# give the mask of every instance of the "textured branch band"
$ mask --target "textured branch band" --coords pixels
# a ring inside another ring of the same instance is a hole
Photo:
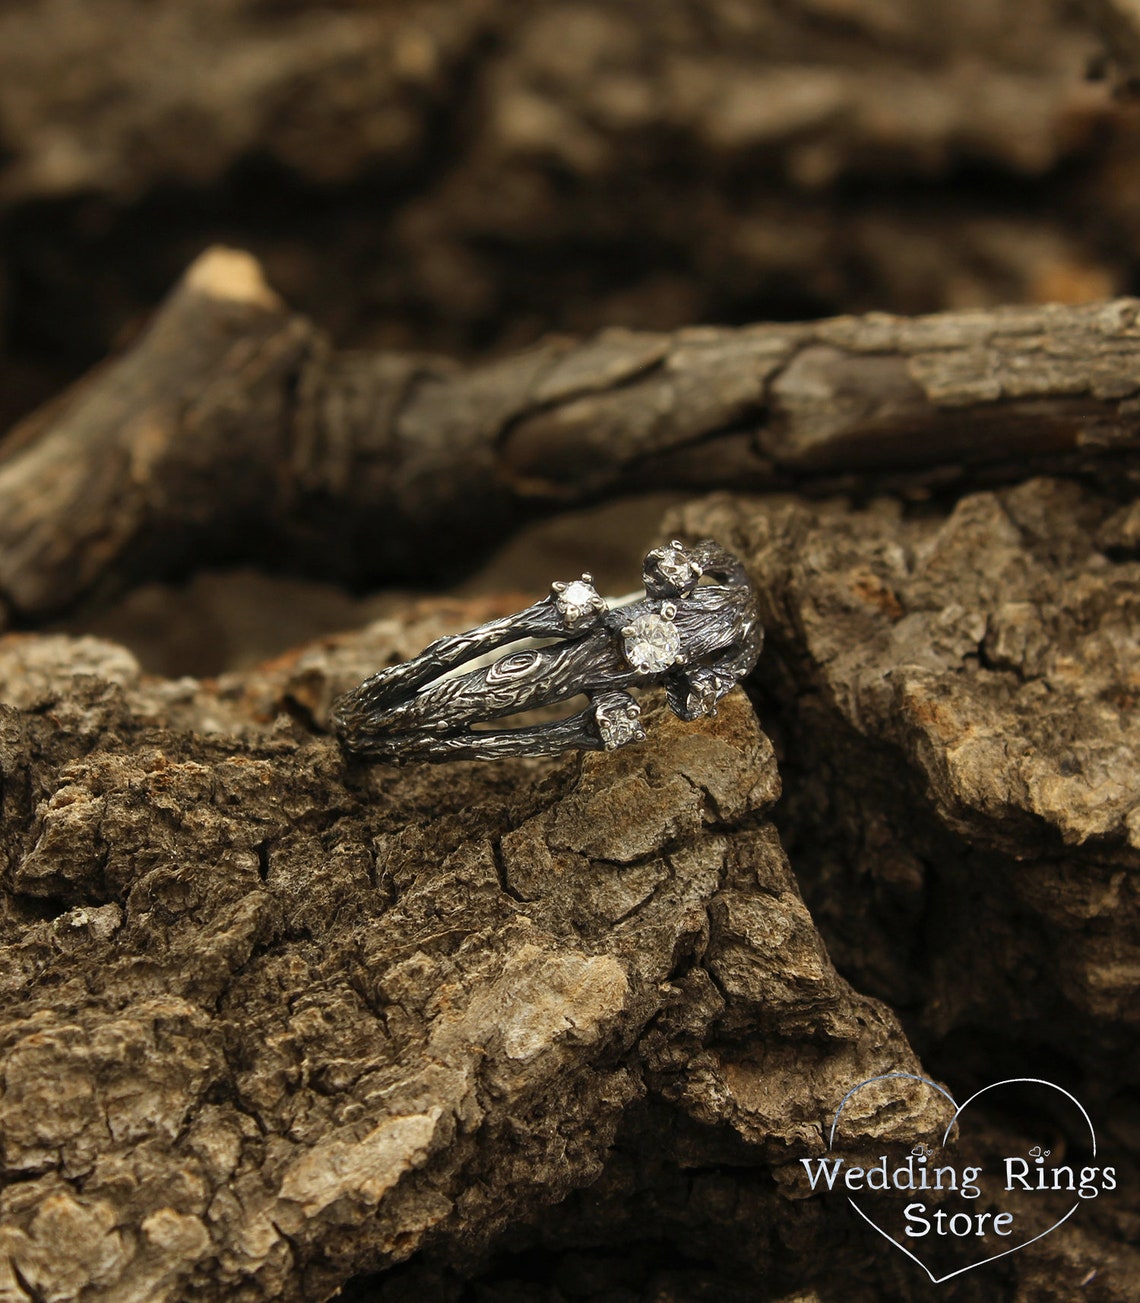
[[[648,552],[643,566],[644,598],[613,610],[594,588],[590,574],[569,583],[553,583],[550,595],[519,613],[486,623],[466,633],[437,640],[416,658],[378,672],[333,704],[332,721],[344,749],[353,756],[376,761],[476,759],[553,754],[569,749],[612,749],[644,738],[639,704],[629,689],[663,683],[670,708],[684,721],[715,713],[718,701],[754,667],[763,643],[754,592],[740,560],[708,539],[689,548],[677,541]],[[571,700],[585,694],[588,708],[567,717],[530,726],[494,728],[505,717]],[[527,639],[546,643],[508,652],[487,664],[461,668],[489,653]]]

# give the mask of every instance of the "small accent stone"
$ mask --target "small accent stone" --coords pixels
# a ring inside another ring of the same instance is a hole
[[[640,706],[633,698],[624,693],[609,694],[595,702],[595,717],[604,746],[610,751],[628,743],[645,739],[646,733],[640,722]]]
[[[686,697],[685,706],[690,716],[716,716],[718,701],[732,685],[732,681],[714,670],[703,669],[693,672],[689,677],[689,690]]]
[[[607,609],[606,604],[594,587],[584,580],[576,580],[567,584],[560,591],[556,590],[555,603],[565,623],[572,628],[576,627],[593,615]]]
[[[694,587],[701,575],[700,566],[680,542],[675,540],[667,546],[651,550],[646,557],[644,576],[648,589],[666,590],[685,595]]]
[[[716,714],[716,704],[715,689],[710,685],[704,685],[689,691],[686,701],[686,709],[692,716],[711,716]]]
[[[642,673],[655,673],[665,670],[678,661],[681,653],[680,635],[675,624],[660,615],[649,613],[640,616],[622,630],[625,656],[631,666]]]

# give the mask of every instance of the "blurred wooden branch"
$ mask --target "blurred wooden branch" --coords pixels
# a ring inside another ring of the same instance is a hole
[[[526,515],[649,487],[912,491],[1062,470],[1097,475],[1110,482],[1134,473],[1140,440],[1140,304],[1130,299],[1083,307],[1010,308],[907,319],[877,314],[804,324],[652,332],[606,331],[584,342],[555,337],[503,360],[464,368],[436,357],[394,353],[336,353],[311,323],[291,312],[266,285],[256,262],[241,253],[214,249],[195,262],[139,340],[13,432],[0,463],[0,599],[19,622],[34,622],[114,587],[218,559],[244,559],[364,586],[454,572],[472,550],[491,545]]]
[[[1107,47],[1107,54],[1118,83],[1118,89],[1133,94],[1140,88],[1140,4],[1135,0],[1086,0],[1086,6],[1104,35]]]
[[[287,299],[349,344],[431,349],[454,357],[508,351],[546,327],[584,336],[609,323],[664,330],[693,322],[808,318],[887,305],[896,311],[1108,298],[1136,281],[1135,114],[1085,74],[1103,43],[1082,8],[1062,0],[675,0],[624,0],[618,5],[547,0],[410,0],[398,6],[219,0],[188,6],[176,0],[10,0],[0,8],[0,297],[6,334],[0,355],[0,425],[133,330],[194,251],[220,239],[254,249]]]
[[[8,159],[0,183],[0,204],[93,192],[131,199],[162,183],[208,185],[255,150],[313,183],[343,182],[377,167],[394,171],[428,152],[455,112],[469,117],[469,148],[451,159],[463,222],[510,198],[468,190],[461,176],[554,160],[571,175],[616,174],[654,125],[722,160],[761,148],[788,145],[794,152],[800,185],[825,184],[836,172],[936,166],[965,151],[1031,172],[1062,153],[1083,91],[1072,75],[1095,40],[1069,6],[1052,0],[930,0],[922,5],[846,0],[840,11],[819,0],[741,5],[673,4],[668,24],[647,21],[655,11],[636,1],[616,8],[538,3],[523,11],[500,0],[414,0],[397,7],[268,7],[253,0],[224,0],[199,8],[142,0],[92,0],[80,11],[55,10],[32,0],[8,0],[0,13],[0,114]]]

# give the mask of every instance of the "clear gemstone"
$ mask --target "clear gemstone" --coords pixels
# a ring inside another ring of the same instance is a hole
[[[605,608],[605,603],[593,586],[581,579],[566,584],[565,588],[556,594],[555,603],[566,624],[573,627],[592,614]]]
[[[595,703],[595,717],[605,749],[615,749],[627,743],[644,739],[645,732],[640,722],[640,707],[633,698],[625,694],[615,694],[601,699]]]
[[[656,614],[651,613],[640,616],[623,630],[625,655],[630,665],[641,672],[654,673],[665,670],[679,659],[681,646],[679,633],[674,622]]]
[[[688,593],[701,575],[700,567],[687,550],[675,542],[667,546],[651,550],[646,559],[645,578],[659,589],[663,584],[666,589],[681,593]]]
[[[711,669],[697,669],[688,676],[688,691],[685,704],[686,709],[691,717],[706,716],[716,716],[718,700],[734,685],[731,679]]]
[[[668,549],[663,549],[659,567],[664,578],[680,587],[688,583],[691,579],[696,568],[693,562],[683,550],[672,547]]]
[[[690,690],[686,702],[686,707],[689,713],[694,716],[703,715],[707,716],[716,714],[716,694],[715,687],[710,684],[703,684]]]

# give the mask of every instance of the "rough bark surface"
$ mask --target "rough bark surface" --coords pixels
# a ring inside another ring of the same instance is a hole
[[[488,1250],[564,1255],[586,1298],[614,1275],[607,1254],[637,1244],[627,1269],[683,1298],[754,1296],[850,1272],[847,1297],[924,1298],[896,1263],[868,1253],[835,1209],[802,1202],[782,1175],[819,1148],[835,1093],[878,1071],[918,1068],[894,1016],[837,978],[790,874],[768,812],[779,791],[772,751],[740,694],[705,726],[653,716],[650,743],[621,753],[544,762],[354,771],[319,733],[331,696],[381,662],[495,613],[490,607],[436,605],[218,682],[144,679],[127,651],[97,640],[10,634],[0,645],[4,826],[4,1191],[0,1196],[9,1298],[172,1298],[224,1289],[227,1297],[323,1298],[346,1278],[415,1256],[368,1288],[379,1298],[458,1297]],[[1136,937],[1134,799],[1135,563],[1098,550],[1120,525],[1115,503],[1076,485],[1042,480],[964,499],[950,514],[722,497],[688,508],[669,526],[713,533],[745,555],[764,596],[771,643],[756,684],[789,781],[779,820],[822,926],[846,973],[896,1005],[928,1068],[977,1081],[1050,1052],[1125,1154],[1134,1148]],[[947,1288],[950,1298],[1078,1298],[1075,1283],[1096,1268],[1099,1299],[1127,1300],[1139,1265],[1126,1247],[1135,1192],[1129,1188],[996,1272]],[[912,1137],[945,1121],[923,1097],[861,1116],[863,1138]],[[660,1264],[663,1241],[716,1273]],[[589,1185],[538,1222],[535,1208]]]
[[[785,792],[774,814],[813,915],[843,975],[894,1007],[928,1070],[974,1089],[1035,1064],[1087,1100],[1125,1174],[1120,1201],[1105,1202],[986,1275],[938,1286],[939,1297],[1067,1301],[1091,1289],[1105,1299],[1134,1297],[1140,1276],[1135,1237],[1140,959],[1137,814],[1140,758],[1136,687],[1140,680],[1140,590],[1131,507],[1075,481],[1035,478],[1009,488],[970,494],[945,507],[884,497],[862,506],[785,496],[714,496],[676,511],[664,522],[663,535],[713,536],[746,559],[761,596],[768,644],[750,687],[777,751]],[[803,1288],[812,1272],[781,1280],[761,1226],[777,1224],[806,1254],[824,1252],[818,1298],[935,1297],[886,1265],[872,1285],[856,1266],[840,1288],[832,1270],[850,1248],[838,1223],[796,1219],[720,1167],[708,1187],[681,1196],[666,1164],[644,1183],[633,1177],[661,1121],[630,1121],[631,1139],[589,1191],[570,1198],[551,1227],[516,1232],[514,1247],[649,1245],[657,1224],[696,1261],[715,1259],[717,1273],[662,1268],[660,1288],[682,1298],[753,1298],[757,1279]],[[614,1269],[597,1249],[562,1269],[571,1281],[613,1279]],[[521,1290],[527,1300],[557,1296]]]
[[[895,1007],[928,1068],[981,1083],[1027,1062],[1049,1063],[1094,1104],[1117,1145],[1135,1152],[1135,1101],[1140,1085],[1140,902],[1137,891],[1140,748],[1140,575],[1134,546],[1120,546],[1133,510],[1074,482],[1034,479],[1007,490],[966,495],[948,511],[909,511],[887,498],[860,509],[840,500],[822,507],[792,500],[716,498],[682,510],[670,526],[712,533],[746,557],[762,595],[769,651],[755,678],[762,714],[776,739],[787,793],[778,821],[814,915],[843,973]],[[1116,1235],[1126,1241],[1130,1215],[1118,1211]],[[1140,1280],[1135,1262],[1123,1279]]]
[[[747,554],[762,594],[772,654],[758,680],[785,733],[783,771],[797,776],[785,808],[788,834],[815,910],[846,970],[908,1014],[925,1048],[975,1035],[981,1060],[1010,1037],[1073,1055],[1105,1102],[1140,1085],[1135,1049],[1140,1013],[1140,911],[1135,876],[1140,857],[1137,769],[1140,752],[1140,568],[1134,556],[1113,551],[1122,515],[1115,502],[1071,482],[1035,479],[1011,489],[964,496],[949,513],[906,513],[889,501],[865,508],[722,500],[682,511],[686,529],[715,529]]]
[[[401,354],[336,354],[316,328],[284,307],[247,255],[217,250],[196,262],[143,338],[132,349],[27,421],[7,442],[0,466],[0,600],[18,620],[37,620],[126,582],[219,558],[261,561],[358,583],[438,577],[504,534],[529,513],[644,487],[838,488],[959,491],[971,478],[1012,479],[1031,469],[1091,473],[1127,492],[1138,468],[1138,301],[946,314],[912,320],[880,314],[810,324],[652,332],[610,331],[582,342],[556,338],[495,363],[460,370],[444,360]]]
[[[0,644],[4,825],[0,1132],[6,1181],[0,1200],[1,1281],[5,1299],[325,1298],[350,1275],[405,1259],[428,1242],[454,1256],[477,1251],[494,1231],[598,1176],[624,1111],[647,1094],[728,1135],[761,1168],[822,1151],[821,1127],[841,1082],[917,1065],[893,1015],[837,978],[799,896],[767,813],[779,790],[772,751],[742,693],[725,702],[718,720],[692,728],[658,712],[649,746],[563,761],[351,770],[331,742],[269,712],[286,705],[314,710],[371,664],[478,614],[451,610],[403,627],[387,623],[259,675],[212,684],[143,680],[125,650],[91,639],[10,635]],[[859,1118],[854,1134],[935,1133],[944,1112],[921,1095]]]

